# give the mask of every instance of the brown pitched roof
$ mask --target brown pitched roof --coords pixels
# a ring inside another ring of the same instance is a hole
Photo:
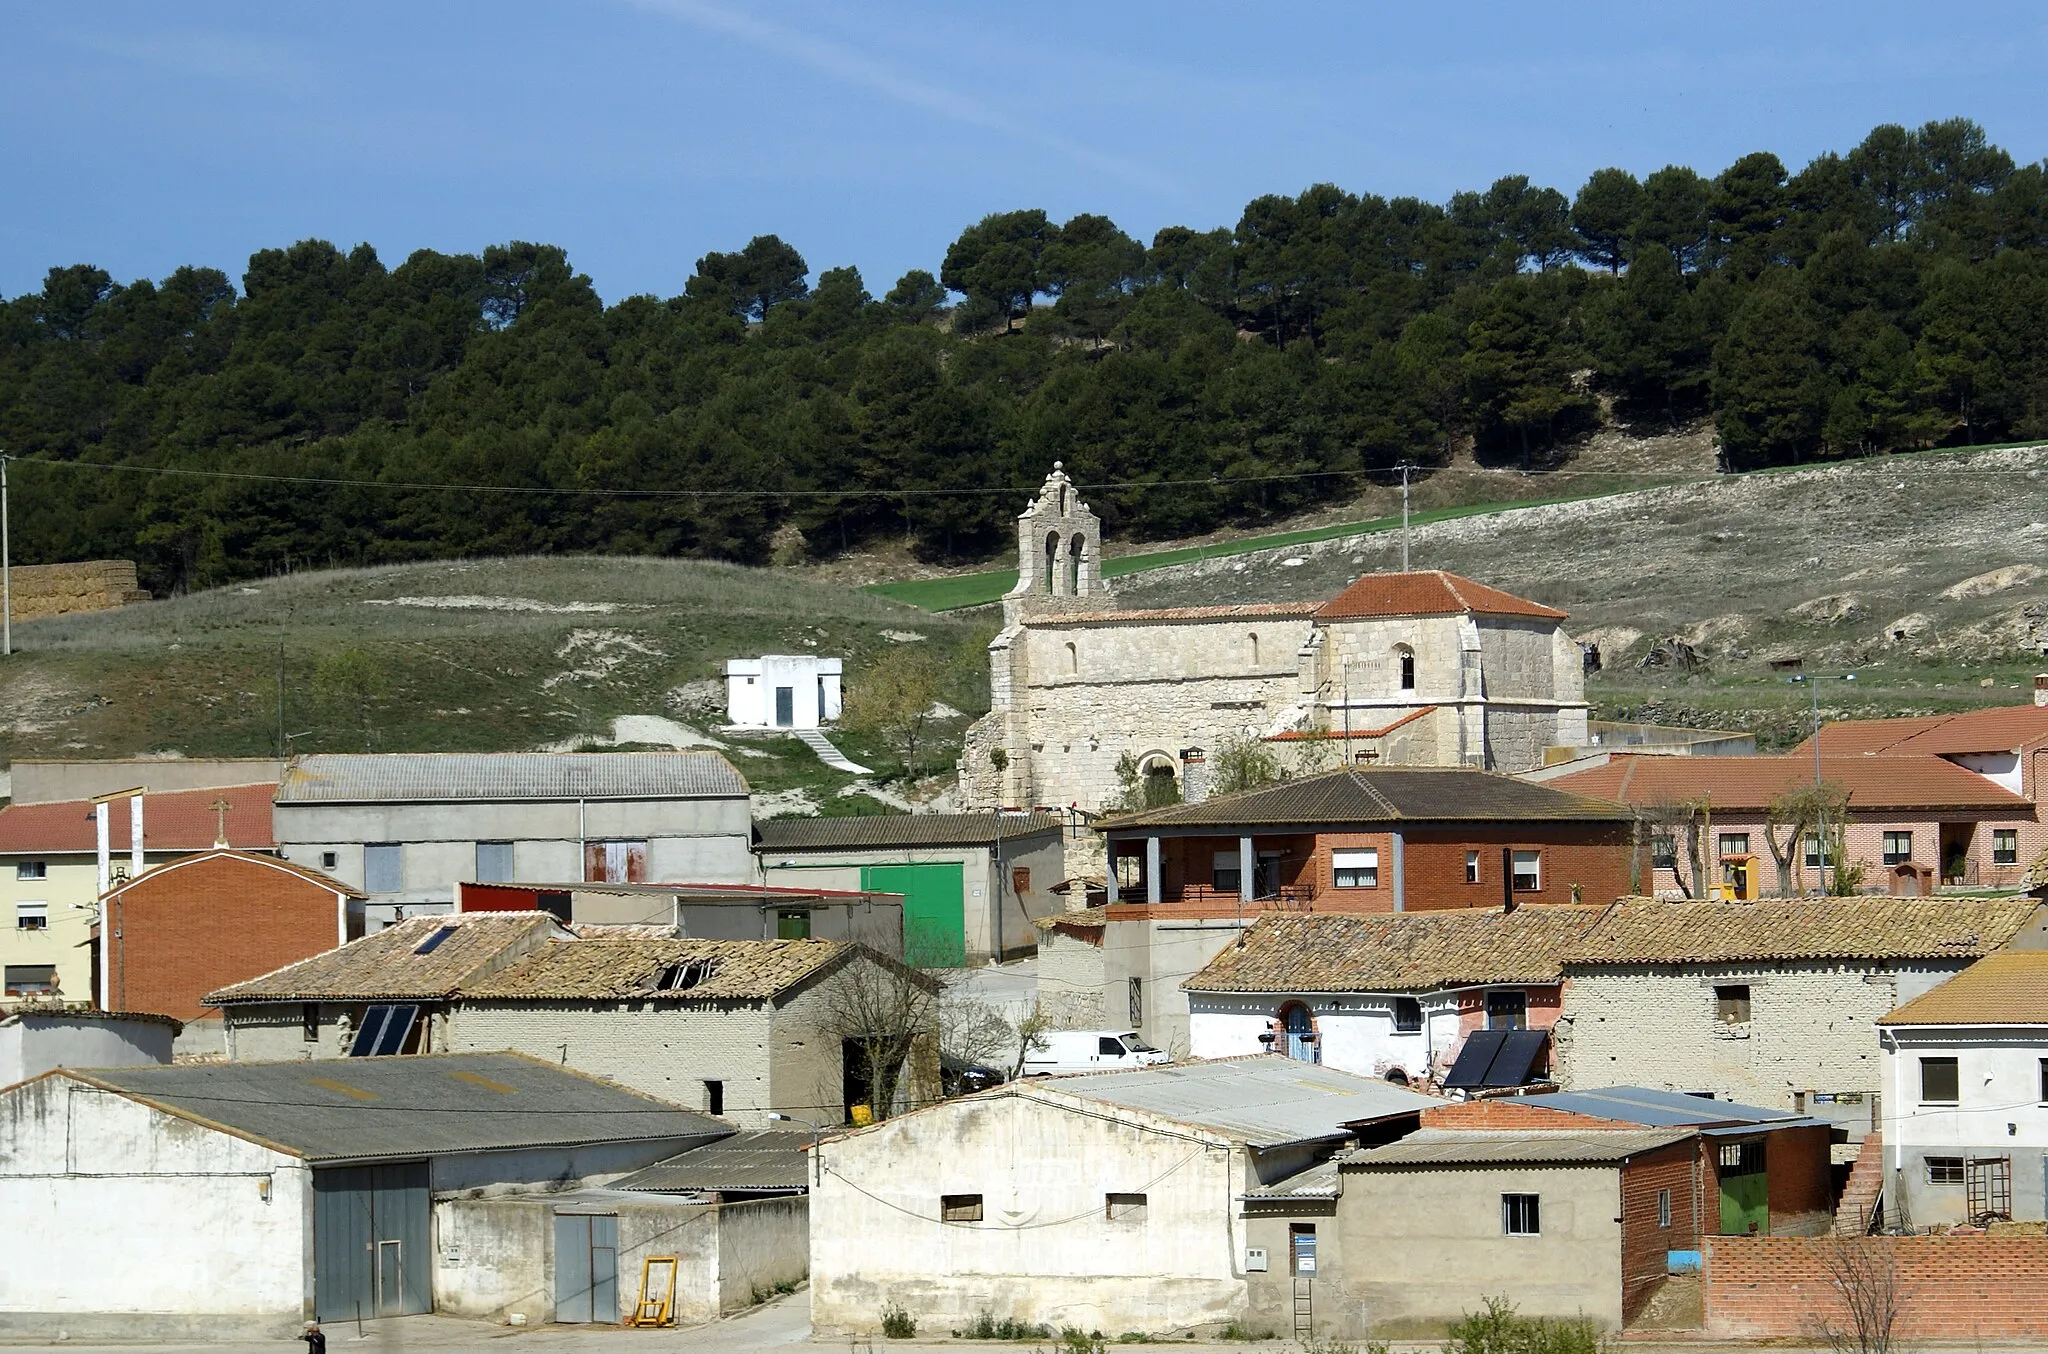
[[[767,853],[782,850],[839,850],[886,846],[963,846],[982,845],[1060,831],[1065,821],[1057,814],[952,813],[948,814],[888,814],[763,820],[755,825],[756,849]]]
[[[1562,958],[1606,910],[1600,907],[1563,905],[1519,908],[1513,912],[1481,909],[1369,915],[1295,914],[1262,917],[1244,936],[1242,945],[1231,945],[1181,986],[1190,991],[1250,992],[1418,992],[1489,983],[1547,984],[1561,982]]]
[[[1888,755],[1928,754],[1941,756],[2011,750],[2048,737],[2048,708],[2030,704],[1984,708],[1951,714],[1876,720],[1831,722],[1824,726],[1820,735],[1823,755],[1850,755],[1868,753]],[[1799,746],[1810,756],[1813,746],[1811,737]]]
[[[1377,767],[1341,770],[1250,791],[1125,815],[1097,825],[1105,830],[1215,826],[1314,825],[1330,826],[1393,822],[1431,822],[1630,821],[1631,814],[1616,803],[1491,772],[1457,768]]]
[[[1812,784],[1815,766],[1810,755],[1690,756],[1616,754],[1604,765],[1555,777],[1545,782],[1550,786],[1642,806],[1673,805],[1709,797],[1714,809],[1763,810],[1784,790]],[[1931,754],[1876,757],[1823,755],[1822,776],[1848,790],[1851,812],[1940,808],[2003,808],[2031,812],[2031,802],[1978,774]]]
[[[856,953],[856,948],[840,942],[816,939],[766,940],[646,939],[595,937],[573,942],[548,945],[511,964],[492,977],[463,987],[461,997],[476,1000],[610,1000],[624,998],[671,1000],[770,999]],[[706,967],[688,988],[661,987],[664,970],[695,964]]]
[[[1704,901],[1671,902],[1631,899],[1615,903],[1563,957],[1568,966],[1658,963],[1706,963],[1760,960],[1811,960],[1976,959],[2004,945],[2034,916],[2038,903],[2026,897],[1996,899],[1859,897],[1853,898],[1759,900],[1747,903]]]
[[[1430,616],[1474,613],[1565,620],[1568,613],[1441,570],[1366,574],[1316,611],[1318,619],[1347,619],[1392,616]]]
[[[144,799],[144,844],[147,851],[203,851],[215,843],[220,824],[213,803],[224,799],[229,805],[224,822],[230,846],[265,851],[274,845],[270,811],[277,784],[266,782],[232,787],[145,794]],[[89,799],[8,806],[0,811],[0,855],[93,853],[98,849],[93,801]],[[130,851],[130,810],[124,802],[109,807],[111,849],[118,855]]]
[[[419,916],[406,919],[372,935],[207,995],[202,1004],[212,1007],[250,1001],[427,999],[451,997],[466,980],[480,977],[549,939],[558,926],[546,913],[492,912]],[[419,947],[446,927],[451,932],[424,955]]]
[[[1986,956],[1933,990],[1905,1003],[1880,1019],[1878,1023],[1888,1025],[1975,1025],[2048,1024],[2048,951],[2006,951]]]

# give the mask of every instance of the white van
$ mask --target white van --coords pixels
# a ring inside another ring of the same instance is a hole
[[[1030,1076],[1103,1071],[1148,1066],[1169,1061],[1168,1054],[1149,1045],[1134,1031],[1092,1030],[1056,1030],[1041,1032],[1023,1060],[1023,1075]]]

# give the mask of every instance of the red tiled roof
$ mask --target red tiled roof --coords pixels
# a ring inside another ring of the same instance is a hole
[[[1968,753],[2008,751],[2048,737],[2048,707],[2030,705],[1987,708],[1953,714],[1878,720],[1832,722],[1824,726],[1820,735],[1823,755],[1873,754],[1950,756]],[[1811,737],[1798,746],[1811,756]]]
[[[1764,810],[1780,792],[1813,781],[1814,760],[1794,754],[1746,756],[1675,756],[1626,754],[1612,756],[1607,764],[1545,781],[1550,786],[1639,806],[1674,805],[1707,797],[1716,809]],[[1822,756],[1822,777],[1848,789],[1851,811],[1887,811],[1930,808],[2007,808],[2018,812],[2031,811],[2031,802],[1986,778],[1934,755],[1890,757]]]
[[[1439,570],[1402,573],[1366,574],[1316,611],[1318,619],[1344,619],[1389,616],[1430,616],[1472,613],[1564,620],[1569,614],[1447,572]]]
[[[226,828],[229,844],[240,849],[268,850],[274,846],[271,815],[276,783],[260,783],[238,786],[144,795],[144,845],[147,850],[196,851],[213,847],[217,832],[217,814],[211,806],[216,800],[227,800]],[[94,806],[89,799],[9,806],[0,810],[0,855],[90,853],[97,851]],[[130,809],[124,801],[109,805],[111,851],[119,855],[129,852]]]

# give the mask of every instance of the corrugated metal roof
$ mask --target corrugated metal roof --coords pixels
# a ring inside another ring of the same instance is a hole
[[[275,783],[266,782],[219,788],[144,794],[144,844],[147,851],[196,851],[210,848],[216,842],[222,821],[213,804],[226,800],[225,829],[230,846],[245,850],[267,850],[275,845],[270,820]],[[91,799],[14,805],[0,809],[0,855],[83,854],[97,851],[96,817]],[[125,856],[130,849],[130,811],[126,802],[109,805],[110,846],[113,854]]]
[[[1761,811],[1784,791],[1812,786],[1815,765],[1810,755],[1704,756],[1681,757],[1617,753],[1600,766],[1555,777],[1543,783],[1562,789],[1646,807],[1668,806],[1707,798],[1715,810]],[[1822,756],[1822,776],[1848,791],[1852,813],[1890,812],[1931,808],[2009,808],[2031,816],[2031,802],[1983,776],[1931,754],[1888,756]]]
[[[1419,1112],[1445,1102],[1385,1082],[1273,1055],[1159,1066],[1140,1070],[1031,1080],[1024,1085],[1152,1113],[1258,1147],[1346,1136],[1345,1125]]]
[[[681,1139],[730,1133],[729,1124],[615,1085],[515,1053],[400,1056],[268,1063],[212,1063],[59,1072],[189,1118],[238,1132],[315,1162],[383,1159],[597,1142]]]
[[[405,919],[383,930],[208,995],[203,1004],[213,1006],[253,1001],[434,999],[449,997],[467,981],[485,975],[562,931],[548,913],[479,913],[418,916]],[[451,933],[426,953],[419,953],[419,947],[444,927]]]
[[[701,749],[669,752],[551,753],[320,754],[295,758],[287,767],[276,795],[277,804],[614,800],[743,797],[749,790],[742,775],[718,753]]]
[[[1646,1087],[1620,1086],[1526,1097],[1519,1104],[1634,1123],[1656,1128],[1729,1124],[1769,1124],[1781,1126],[1788,1122],[1816,1122],[1794,1111],[1773,1109]]]
[[[1445,571],[1426,571],[1365,574],[1317,611],[1319,620],[1402,616],[1454,615],[1472,613],[1560,620],[1569,618],[1567,613]]]
[[[1332,1157],[1284,1179],[1249,1189],[1240,1197],[1247,1201],[1280,1201],[1314,1199],[1335,1199],[1341,1192],[1338,1158]]]
[[[1558,906],[1377,914],[1281,914],[1265,916],[1181,986],[1190,991],[1289,993],[1424,992],[1482,983],[1544,984],[1561,982],[1563,957],[1604,912],[1602,906]]]
[[[1690,1131],[1657,1130],[1515,1131],[1476,1131],[1423,1129],[1391,1144],[1350,1153],[1340,1158],[1340,1169],[1374,1169],[1394,1167],[1538,1165],[1557,1164],[1610,1164],[1693,1137]]]
[[[2028,898],[1912,898],[1875,896],[1850,898],[1770,899],[1748,902],[1624,900],[1615,904],[1564,957],[1565,966],[1658,963],[1706,963],[1772,959],[1975,959],[2004,945],[2032,918],[2039,904]]]
[[[1878,1020],[1883,1025],[1961,1025],[2048,1024],[2048,951],[2013,951],[1988,955],[1939,986],[1902,1005]]]
[[[683,1153],[612,1182],[611,1189],[646,1192],[806,1190],[809,1184],[811,1135],[809,1131],[770,1130],[738,1134]]]
[[[1402,822],[1629,822],[1629,811],[1612,802],[1491,772],[1454,768],[1392,767],[1335,771],[1260,789],[1126,815],[1098,825],[1109,832],[1151,828],[1307,825],[1322,826]]]
[[[902,846],[972,846],[1060,831],[1064,822],[1057,814],[906,814],[823,818],[793,818],[769,820],[756,824],[757,849],[764,852],[847,849]]]

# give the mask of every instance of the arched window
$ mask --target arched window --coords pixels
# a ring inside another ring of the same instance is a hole
[[[1070,538],[1068,549],[1068,594],[1077,597],[1082,596],[1081,581],[1082,560],[1085,542],[1085,538],[1078,533]]]
[[[1143,807],[1147,809],[1168,806],[1182,801],[1174,763],[1162,757],[1155,757],[1143,766],[1140,788],[1143,796]]]
[[[1398,669],[1399,689],[1403,691],[1412,691],[1416,689],[1416,668],[1414,651],[1408,645],[1397,645],[1395,649],[1396,664]]]
[[[1044,591],[1048,594],[1057,594],[1056,588],[1059,553],[1059,538],[1057,533],[1048,533],[1045,545]]]
[[[1071,676],[1078,674],[1078,659],[1076,643],[1069,642],[1064,645],[1065,667],[1066,674]]]
[[[1259,666],[1259,641],[1258,636],[1255,632],[1246,634],[1246,656],[1248,666],[1255,669]]]

